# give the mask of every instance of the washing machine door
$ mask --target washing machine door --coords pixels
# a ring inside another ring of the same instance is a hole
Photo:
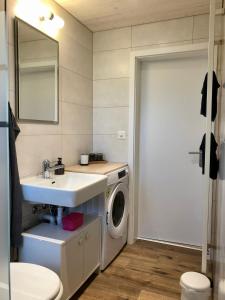
[[[127,226],[128,212],[128,189],[125,183],[119,183],[115,188],[110,196],[108,203],[108,209],[107,213],[108,219],[107,218],[108,231],[113,238],[118,238],[122,237],[122,236],[126,230]]]

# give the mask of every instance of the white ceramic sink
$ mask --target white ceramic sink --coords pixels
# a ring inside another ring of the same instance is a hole
[[[65,175],[58,175],[51,179],[45,179],[40,176],[32,177],[25,178],[21,180],[22,190],[23,190],[24,200],[35,203],[39,203],[62,206],[65,207],[75,207],[87,201],[93,197],[105,191],[107,186],[107,177],[103,175],[88,174],[80,173],[65,172]]]

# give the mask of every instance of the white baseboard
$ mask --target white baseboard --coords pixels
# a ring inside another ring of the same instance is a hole
[[[199,246],[184,244],[182,244],[171,242],[159,240],[146,238],[141,237],[137,237],[137,240],[144,240],[146,241],[158,243],[168,245],[184,248],[189,249],[195,250],[202,251],[202,248]]]

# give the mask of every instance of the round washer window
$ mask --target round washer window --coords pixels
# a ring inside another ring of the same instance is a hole
[[[123,217],[125,204],[125,198],[123,192],[119,191],[116,195],[113,203],[112,214],[113,225],[116,227],[120,224]]]

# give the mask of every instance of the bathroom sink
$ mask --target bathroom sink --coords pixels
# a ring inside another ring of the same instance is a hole
[[[105,191],[107,184],[107,177],[103,175],[65,172],[65,175],[58,175],[51,179],[45,179],[40,176],[32,177],[28,177],[21,180],[22,190],[23,190],[24,200],[35,203],[40,203],[60,206],[67,207],[75,207],[87,201],[93,197]]]

